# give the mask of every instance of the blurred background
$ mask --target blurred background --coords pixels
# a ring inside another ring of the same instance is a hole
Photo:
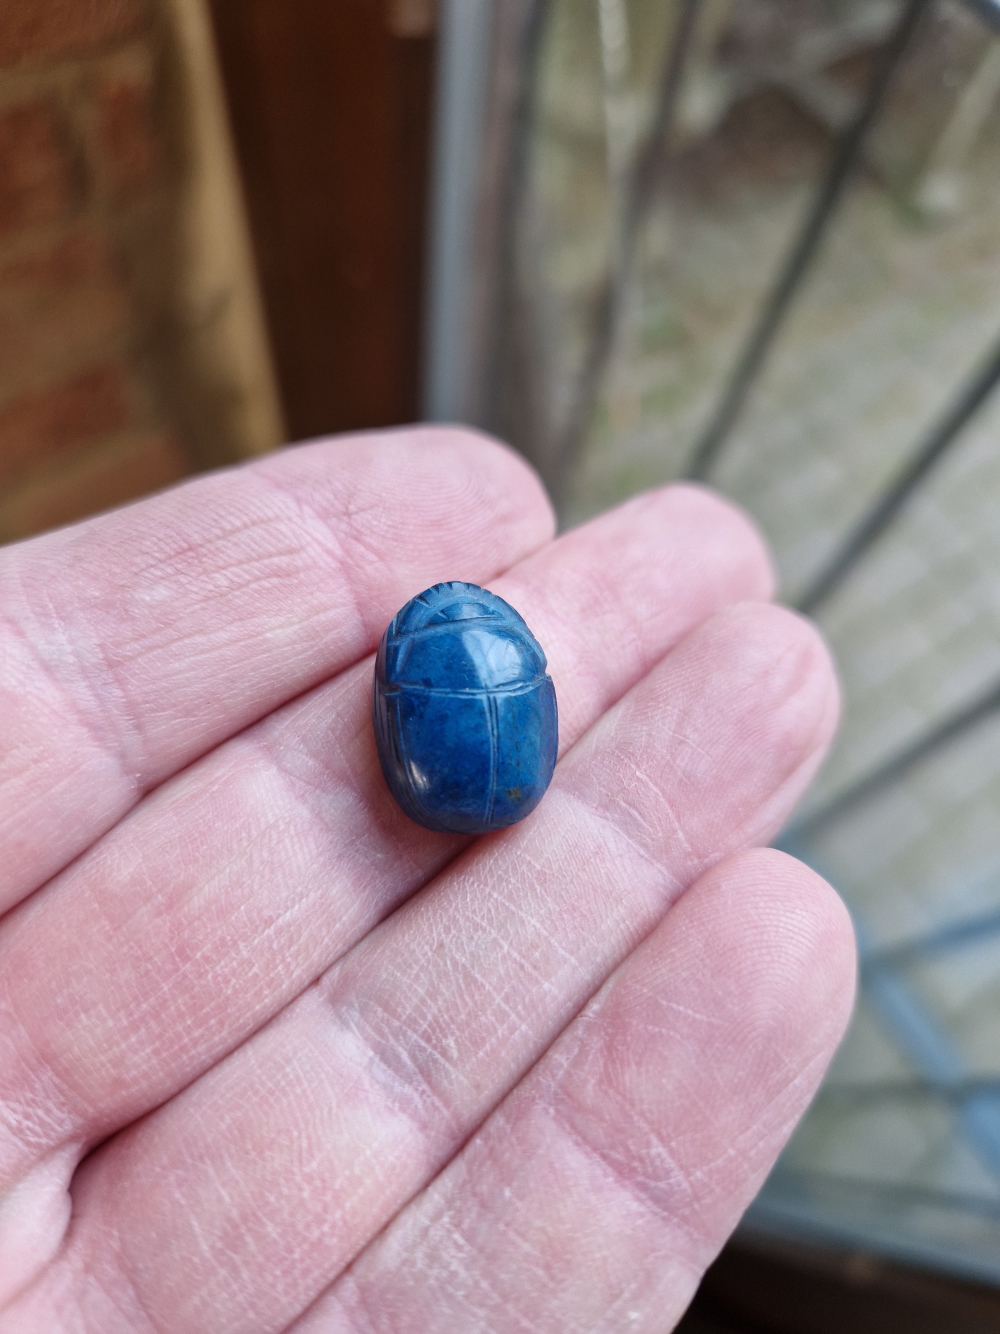
[[[336,0],[0,0],[0,541],[14,540],[296,438],[427,418],[477,423],[511,440],[541,469],[567,526],[645,487],[684,476],[705,479],[751,510],[775,547],[783,599],[816,615],[839,660],[847,710],[836,749],[781,842],[834,882],[854,913],[862,952],[862,994],[854,1024],[816,1103],[683,1322],[685,1332],[1000,1331],[1000,393],[1000,0]]]

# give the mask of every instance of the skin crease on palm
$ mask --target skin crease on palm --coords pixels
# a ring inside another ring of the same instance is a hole
[[[854,951],[848,916],[834,893],[808,869],[767,847],[814,774],[835,728],[838,693],[824,646],[808,623],[772,605],[769,561],[749,521],[707,490],[683,485],[649,493],[554,540],[551,509],[533,473],[511,451],[471,432],[428,427],[311,443],[0,552],[0,1334],[497,1332],[670,1331],[807,1105],[845,1027],[853,997]],[[429,832],[407,821],[381,781],[368,712],[373,649],[388,619],[413,593],[446,578],[480,582],[513,603],[545,647],[560,703],[560,758],[549,794],[524,823],[475,841]]]

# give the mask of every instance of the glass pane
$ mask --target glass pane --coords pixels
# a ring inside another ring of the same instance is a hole
[[[513,438],[541,468],[570,524],[640,489],[697,471],[752,512],[774,545],[785,600],[811,605],[840,662],[847,710],[837,747],[783,841],[833,881],[855,913],[864,959],[864,993],[855,1022],[822,1093],[750,1215],[761,1226],[795,1226],[1000,1280],[1000,578],[1000,393],[1000,93],[1000,11],[987,0],[700,0],[540,0],[526,8],[516,55],[520,85],[502,184],[497,297],[483,421]]]

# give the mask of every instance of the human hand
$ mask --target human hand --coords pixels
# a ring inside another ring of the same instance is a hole
[[[269,1332],[669,1331],[807,1104],[847,1021],[853,982],[852,932],[840,901],[812,872],[765,845],[813,775],[835,725],[836,685],[818,636],[793,614],[768,606],[768,560],[747,521],[720,500],[689,486],[647,494],[553,542],[550,510],[532,473],[510,452],[462,431],[420,430],[334,440],[291,450],[0,553],[0,1330],[3,1334]],[[373,649],[388,619],[413,593],[446,578],[487,584],[520,611],[546,650],[559,701],[561,757],[549,794],[523,824],[475,841],[420,829],[394,807],[379,770],[368,711]]]

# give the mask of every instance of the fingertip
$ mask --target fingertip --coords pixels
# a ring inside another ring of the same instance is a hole
[[[347,479],[352,485],[362,464],[385,479],[384,486],[405,484],[415,503],[442,522],[471,513],[477,524],[511,528],[516,535],[510,563],[552,539],[556,522],[552,505],[536,470],[510,446],[475,428],[457,425],[419,423],[373,431],[341,434],[305,441],[250,463],[249,469],[282,480],[336,484],[348,464]]]
[[[714,904],[720,937],[729,936],[736,948],[734,927],[738,924],[738,948],[743,960],[742,988],[747,996],[765,998],[766,1008],[775,1001],[798,1038],[789,1047],[797,1046],[803,1055],[810,1049],[822,1072],[840,1041],[852,1014],[857,980],[857,952],[853,923],[843,899],[821,875],[804,863],[775,848],[755,848],[732,855],[708,871],[692,889],[708,904]]]
[[[480,429],[460,424],[419,423],[379,434],[397,437],[404,443],[452,460],[452,466],[467,470],[471,479],[477,479],[498,496],[505,496],[521,506],[526,524],[530,524],[536,533],[538,547],[551,539],[556,533],[557,519],[553,505],[538,472],[522,454],[504,441]]]
[[[686,481],[673,483],[661,489],[680,513],[684,513],[700,532],[710,536],[705,555],[717,555],[722,550],[730,564],[738,570],[740,581],[739,600],[768,602],[773,599],[776,587],[776,575],[768,543],[759,527],[748,511],[713,489],[699,483]]]
[[[723,609],[713,619],[712,630],[727,640],[733,657],[733,669],[746,679],[762,683],[787,718],[787,723],[798,735],[796,749],[802,753],[801,764],[822,757],[836,732],[840,713],[840,689],[834,661],[829,646],[814,623],[788,607],[760,602],[742,602]]]
[[[573,1078],[558,1087],[580,1133],[631,1169],[668,1224],[683,1220],[682,1232],[671,1236],[672,1252],[700,1269],[709,1262],[759,1188],[819,1086],[850,1016],[854,983],[854,948],[849,916],[833,890],[810,868],[770,848],[731,854],[702,873],[611,978],[591,1008],[574,1052]]]
[[[785,924],[786,931],[797,937],[803,975],[827,986],[818,1006],[829,1020],[837,1044],[851,1016],[857,984],[857,946],[853,922],[843,898],[827,880],[807,864],[777,848],[757,848],[740,854],[747,874],[764,887],[773,921]]]
[[[841,707],[841,694],[836,664],[830,647],[816,623],[793,609],[777,605],[766,609],[774,627],[782,623],[791,651],[798,653],[803,680],[811,681],[816,698],[816,723],[814,742],[816,752],[824,755],[835,734],[839,723]]]

